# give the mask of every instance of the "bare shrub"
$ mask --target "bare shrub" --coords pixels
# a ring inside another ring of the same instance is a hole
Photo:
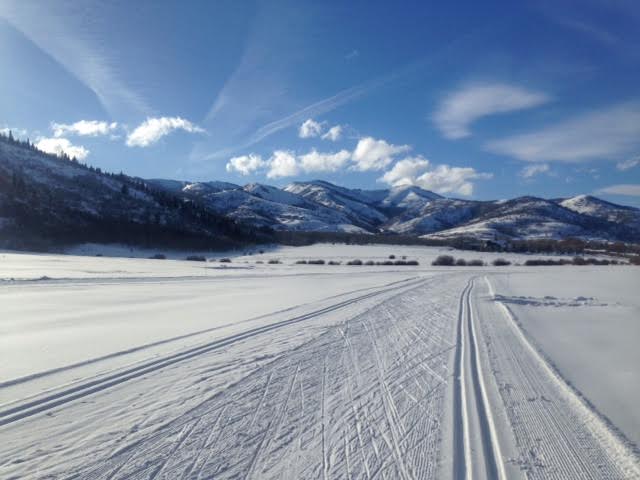
[[[270,259],[269,261],[268,259],[268,264],[281,264],[281,261],[278,259]]]
[[[493,260],[492,265],[495,266],[507,266],[511,265],[511,262],[502,258],[498,258],[498,259]]]
[[[347,265],[358,266],[364,265],[362,261],[358,259],[354,259],[347,262]]]
[[[455,261],[454,257],[450,255],[439,255],[432,263],[433,266],[453,266]]]
[[[458,266],[465,266],[467,265],[467,261],[464,259],[460,258],[456,260],[455,265]]]

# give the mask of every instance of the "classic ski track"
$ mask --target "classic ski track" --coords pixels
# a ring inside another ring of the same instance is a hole
[[[258,369],[248,376],[158,429],[155,433],[121,450],[107,459],[98,459],[72,473],[81,478],[149,478],[155,473],[157,478],[317,478],[325,476],[329,478],[437,478],[441,436],[439,426],[445,406],[442,378],[447,379],[447,358],[454,353],[448,343],[428,341],[432,338],[453,338],[457,297],[455,292],[463,277],[450,276],[445,282],[431,278],[393,294],[375,307],[337,326]]]
[[[109,375],[77,384],[48,395],[44,397],[18,404],[0,411],[0,426],[6,425],[54,408],[161,369],[170,365],[197,357],[212,351],[282,327],[306,321],[348,306],[395,290],[399,290],[420,284],[426,280],[422,278],[411,280],[399,285],[394,282],[393,286],[381,289],[305,314],[270,324],[258,327],[221,339],[180,352],[171,354]]]
[[[506,476],[504,464],[493,418],[492,410],[486,390],[476,329],[471,298],[476,278],[471,278],[460,296],[457,338],[458,343],[454,371],[456,381],[454,385],[453,472],[453,479],[465,479],[482,478],[504,480]],[[477,418],[473,425],[477,431],[472,430],[470,411],[474,412]],[[484,467],[481,472],[474,471],[478,464]],[[476,462],[472,461],[474,457],[479,457]]]
[[[500,393],[521,457],[515,460],[530,479],[552,479],[577,478],[589,480],[606,479],[640,478],[640,466],[637,458],[625,448],[600,420],[577,396],[548,364],[526,337],[511,315],[509,309],[500,302],[495,302],[500,310],[494,322],[484,321],[482,326],[487,348],[487,354],[498,384]],[[485,277],[490,299],[495,298],[491,282]]]

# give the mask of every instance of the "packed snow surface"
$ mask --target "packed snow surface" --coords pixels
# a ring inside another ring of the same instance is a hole
[[[385,245],[355,246],[325,244],[299,248],[270,246],[232,253],[147,251],[96,245],[80,246],[70,255],[0,253],[0,478],[502,478],[640,478],[637,404],[640,399],[637,347],[640,306],[637,299],[640,271],[637,267],[522,267],[526,255],[504,255]],[[431,261],[441,253],[488,262],[501,255],[515,263],[509,267],[431,267]],[[347,265],[348,260],[383,261],[392,256],[420,262],[418,266]],[[184,261],[186,255],[203,255],[210,261]],[[298,264],[302,260],[326,260],[324,265]],[[167,260],[146,259],[155,253],[167,255]]]

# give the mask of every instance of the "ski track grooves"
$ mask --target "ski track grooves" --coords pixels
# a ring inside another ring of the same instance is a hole
[[[531,344],[513,318],[508,308],[496,300],[490,281],[485,277],[485,291],[490,301],[478,303],[484,314],[480,317],[488,361],[495,376],[500,396],[518,448],[519,457],[512,460],[529,479],[640,479],[640,470],[637,456],[627,450],[597,417],[580,400],[576,395],[554,371]]]
[[[476,478],[505,479],[504,462],[502,457],[484,381],[478,342],[475,329],[471,296],[475,281],[472,277],[460,296],[457,332],[457,349],[454,368],[454,382],[453,417],[454,421],[453,436],[453,476],[455,480]],[[484,467],[484,472],[474,472],[474,467],[479,464]],[[471,459],[475,455],[481,458],[476,463]],[[474,419],[469,415],[470,410],[475,413]]]
[[[240,479],[322,478],[377,479],[438,479],[442,442],[441,425],[446,404],[446,386],[453,349],[459,293],[467,279],[461,276],[427,278],[403,286],[372,308],[328,329],[318,336],[268,363],[189,410],[174,417],[139,440],[132,442],[123,437],[108,456],[74,451],[74,465],[55,467],[44,474],[49,477],[109,479],[227,478]]]
[[[106,376],[81,383],[40,398],[10,407],[0,411],[0,427],[65,404],[158,370],[170,365],[190,359],[249,338],[293,324],[306,321],[370,298],[393,291],[421,284],[425,279],[411,279],[398,286],[396,281],[391,287],[384,288],[305,314],[274,323],[258,327],[221,339],[177,353],[165,356]]]

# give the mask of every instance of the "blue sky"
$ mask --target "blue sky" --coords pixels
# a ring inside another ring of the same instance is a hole
[[[286,184],[290,181],[321,178],[351,187],[382,188],[391,185],[414,184],[451,196],[482,199],[506,198],[527,194],[552,197],[589,193],[620,203],[640,206],[640,3],[630,0],[435,2],[188,1],[38,1],[4,0],[0,2],[0,127],[29,138],[48,151],[64,151],[100,168],[146,177]]]

